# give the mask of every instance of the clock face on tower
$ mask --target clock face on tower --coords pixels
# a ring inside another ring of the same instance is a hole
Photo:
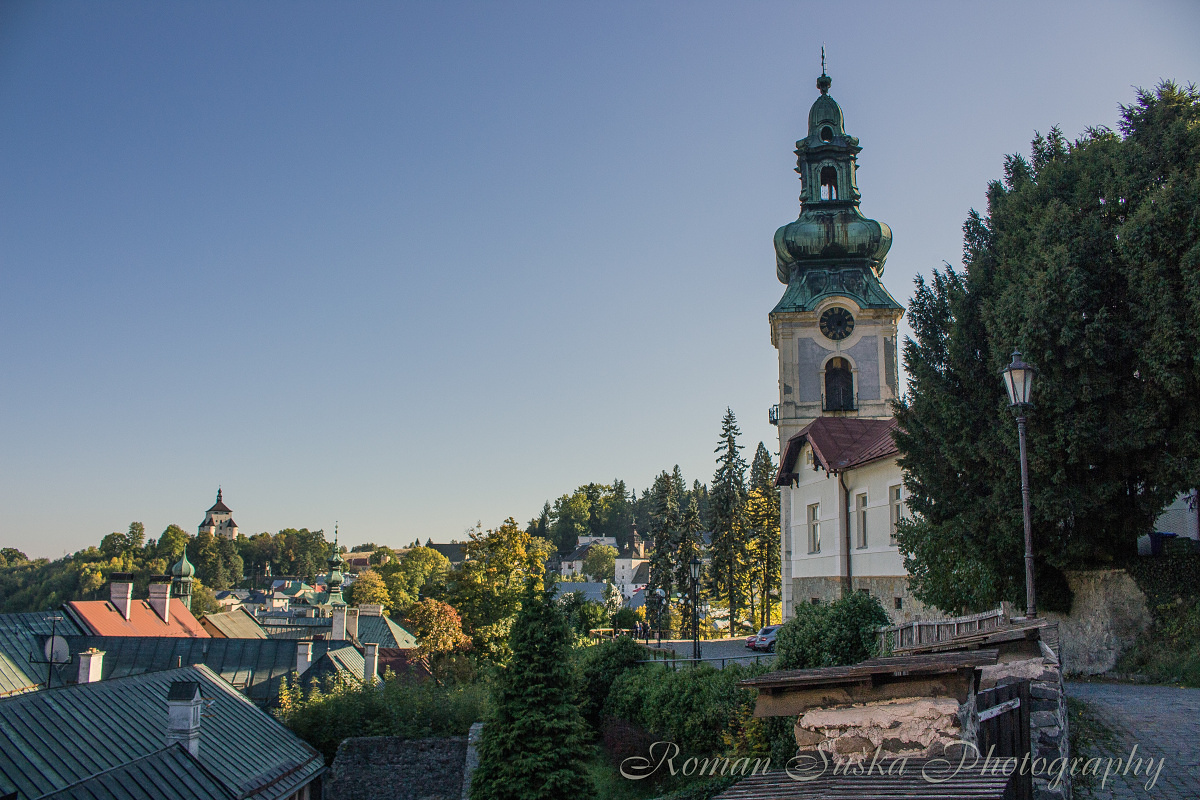
[[[844,339],[850,335],[853,331],[855,323],[853,316],[848,310],[840,307],[834,307],[825,311],[820,318],[819,323],[821,332],[829,339],[836,341]]]

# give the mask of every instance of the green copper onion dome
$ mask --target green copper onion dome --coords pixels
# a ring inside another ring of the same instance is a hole
[[[195,575],[195,568],[189,561],[186,554],[186,544],[181,559],[172,567],[172,574],[175,579],[192,579]]]
[[[797,220],[779,228],[774,239],[777,261],[777,277],[785,285],[811,268],[867,267],[877,277],[882,275],[884,262],[892,240],[891,230],[886,224],[864,217],[858,209],[860,197],[856,180],[858,140],[845,132],[843,115],[839,105],[828,93],[832,80],[824,71],[816,83],[820,94],[810,109],[807,136],[796,142],[797,170],[802,181],[801,212]]]

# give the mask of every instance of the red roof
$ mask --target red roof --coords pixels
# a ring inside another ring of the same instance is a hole
[[[898,427],[895,419],[869,419],[834,417],[819,417],[788,440],[776,478],[776,485],[785,487],[797,479],[795,465],[805,443],[811,445],[816,463],[828,472],[840,473],[895,454],[899,452],[891,434]]]
[[[179,599],[172,598],[169,608],[170,623],[163,621],[153,609],[147,600],[131,600],[130,617],[128,622],[110,601],[70,601],[65,606],[74,619],[94,635],[103,636],[126,636],[196,638],[212,638]]]

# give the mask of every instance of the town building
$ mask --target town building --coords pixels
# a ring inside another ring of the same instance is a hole
[[[832,81],[824,71],[817,81],[818,95],[809,112],[807,135],[796,143],[797,169],[801,182],[801,212],[796,220],[778,229],[774,237],[777,277],[788,288],[769,316],[772,344],[778,349],[779,403],[770,416],[779,429],[780,465],[776,483],[781,489],[782,600],[785,619],[793,616],[796,603],[826,602],[858,588],[878,596],[895,620],[906,619],[920,610],[910,595],[902,558],[892,534],[904,507],[903,484],[890,431],[894,423],[889,403],[899,396],[897,348],[898,324],[904,309],[881,283],[892,234],[887,224],[862,216],[856,175],[859,140],[846,132],[842,109],[829,93]]]
[[[149,598],[144,600],[133,598],[133,575],[128,573],[113,573],[110,577],[110,600],[70,601],[63,605],[62,611],[81,631],[98,636],[114,636],[208,638],[208,634],[183,602],[172,596],[172,576],[151,576],[149,587]]]
[[[238,534],[238,527],[232,516],[232,511],[222,500],[222,491],[219,487],[215,503],[205,513],[205,517],[197,529],[200,534],[207,533],[229,539],[235,539]]]
[[[251,798],[255,800],[317,800],[325,767],[322,755],[268,714],[251,703],[208,667],[199,664],[0,698],[0,797],[21,800],[37,798],[127,798],[161,796],[183,800]]]
[[[647,585],[649,580],[648,560],[644,543],[635,529],[632,533],[630,540],[615,559],[614,582],[626,600],[631,599],[637,590]]]

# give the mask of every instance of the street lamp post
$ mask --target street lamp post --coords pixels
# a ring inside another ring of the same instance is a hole
[[[661,588],[657,588],[654,593],[656,600],[656,614],[657,644],[661,648],[662,639],[661,616],[666,600],[666,592]]]
[[[1026,619],[1036,618],[1032,540],[1032,530],[1026,444],[1026,413],[1033,405],[1030,400],[1033,378],[1036,371],[1032,366],[1023,362],[1019,350],[1012,353],[1012,361],[1002,372],[1010,403],[1018,424],[1025,547],[1026,596],[1027,602]]]
[[[693,556],[689,565],[692,587],[693,635],[693,657],[697,662],[701,658],[699,640],[699,609],[698,586],[700,574],[701,563],[698,557]]]

